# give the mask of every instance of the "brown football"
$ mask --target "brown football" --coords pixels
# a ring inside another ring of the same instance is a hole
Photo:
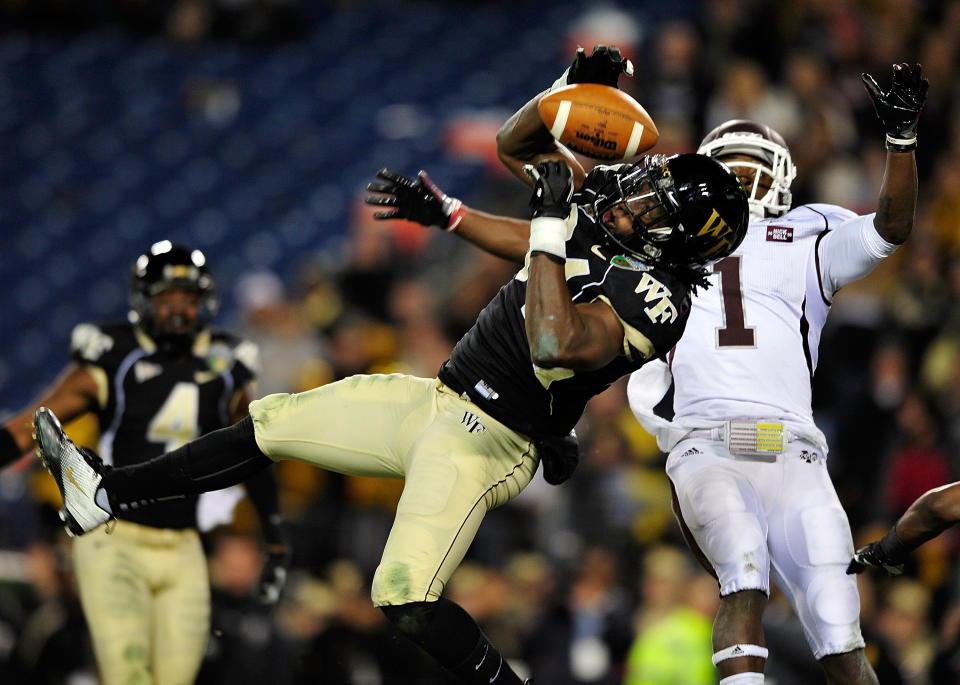
[[[633,157],[650,149],[658,142],[659,134],[654,122],[644,108],[632,97],[619,89],[599,84],[582,83],[562,87],[544,96],[538,105],[540,117],[553,136],[571,150],[595,159],[610,161]]]

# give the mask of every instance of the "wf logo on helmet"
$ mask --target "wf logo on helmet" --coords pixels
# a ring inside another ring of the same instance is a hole
[[[721,249],[730,245],[733,232],[731,228],[720,216],[716,209],[713,209],[711,214],[697,234],[698,237],[709,235],[719,239],[702,256],[707,257]]]

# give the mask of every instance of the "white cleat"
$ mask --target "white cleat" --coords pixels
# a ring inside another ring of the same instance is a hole
[[[45,466],[54,477],[62,496],[64,507],[60,514],[69,534],[81,535],[94,529],[113,518],[109,513],[97,505],[94,498],[102,477],[103,463],[93,452],[79,448],[66,436],[58,419],[48,408],[40,407],[34,415],[34,427],[38,442],[38,453]]]

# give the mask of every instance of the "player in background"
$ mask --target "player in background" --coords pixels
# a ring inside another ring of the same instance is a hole
[[[214,282],[201,251],[161,240],[135,261],[130,282],[130,322],[82,323],[74,328],[71,339],[72,362],[43,396],[0,428],[0,464],[6,465],[37,445],[32,433],[32,417],[38,406],[46,406],[68,421],[90,411],[96,415],[100,428],[99,452],[108,463],[118,466],[140,463],[245,416],[258,363],[256,346],[209,326],[219,303]],[[125,685],[136,682],[193,683],[201,664],[209,632],[210,594],[206,560],[198,532],[197,497],[162,502],[149,508],[132,508],[119,513],[116,522],[73,540],[73,555],[79,591],[103,684]],[[288,552],[281,528],[273,473],[266,471],[250,478],[245,485],[260,520],[267,556],[259,590],[265,603],[275,602],[285,579]],[[229,520],[230,512],[211,512],[211,519]],[[228,494],[221,498],[230,510],[237,501]]]
[[[402,218],[455,231],[463,238],[524,265],[485,308],[432,380],[404,375],[358,375],[299,394],[273,394],[250,404],[250,416],[143,465],[112,469],[71,444],[51,411],[40,409],[35,418],[41,453],[64,494],[68,526],[80,534],[143,502],[229,486],[280,460],[293,459],[349,475],[406,479],[393,525],[372,583],[372,600],[395,626],[465,684],[519,685],[521,681],[467,612],[441,595],[446,583],[463,558],[486,512],[512,499],[526,487],[541,461],[546,479],[555,484],[568,478],[578,460],[574,428],[588,400],[619,378],[673,347],[684,328],[692,289],[704,282],[703,262],[730,254],[746,232],[747,202],[741,185],[727,167],[699,154],[649,158],[614,173],[598,171],[575,193],[572,169],[557,160],[526,169],[534,186],[530,221],[488,215],[445,195],[423,173],[415,180],[382,170],[366,201],[381,207],[377,219]]]
[[[935,537],[960,521],[960,482],[954,482],[928,491],[913,502],[882,539],[872,542],[856,551],[847,568],[847,574],[859,574],[869,567],[879,568],[891,575],[902,575],[908,555],[923,543]]]
[[[762,683],[766,655],[761,619],[769,595],[769,573],[794,607],[812,650],[830,684],[877,683],[877,679],[865,656],[859,622],[859,597],[855,580],[844,572],[854,548],[848,522],[828,474],[826,438],[813,422],[810,382],[816,368],[820,336],[833,298],[841,287],[864,276],[906,240],[912,230],[917,194],[916,162],[917,126],[928,87],[919,65],[894,64],[890,89],[884,90],[866,73],[862,78],[886,135],[886,164],[875,213],[861,216],[835,205],[813,204],[791,208],[790,184],[796,173],[783,138],[766,125],[740,120],[726,122],[707,134],[698,150],[729,165],[744,183],[750,197],[751,219],[746,239],[735,252],[712,266],[713,287],[695,296],[686,332],[667,360],[635,372],[627,387],[632,410],[668,454],[666,467],[674,492],[674,508],[689,545],[718,579],[722,600],[714,625],[714,660],[723,685]],[[657,417],[653,411],[670,386],[674,386],[672,421]]]

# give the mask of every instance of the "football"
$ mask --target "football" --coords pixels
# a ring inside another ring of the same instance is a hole
[[[545,95],[537,105],[540,117],[553,136],[571,150],[598,160],[611,161],[629,158],[649,150],[658,142],[659,134],[654,122],[644,108],[631,96],[617,88],[593,83],[580,83],[559,88]]]

